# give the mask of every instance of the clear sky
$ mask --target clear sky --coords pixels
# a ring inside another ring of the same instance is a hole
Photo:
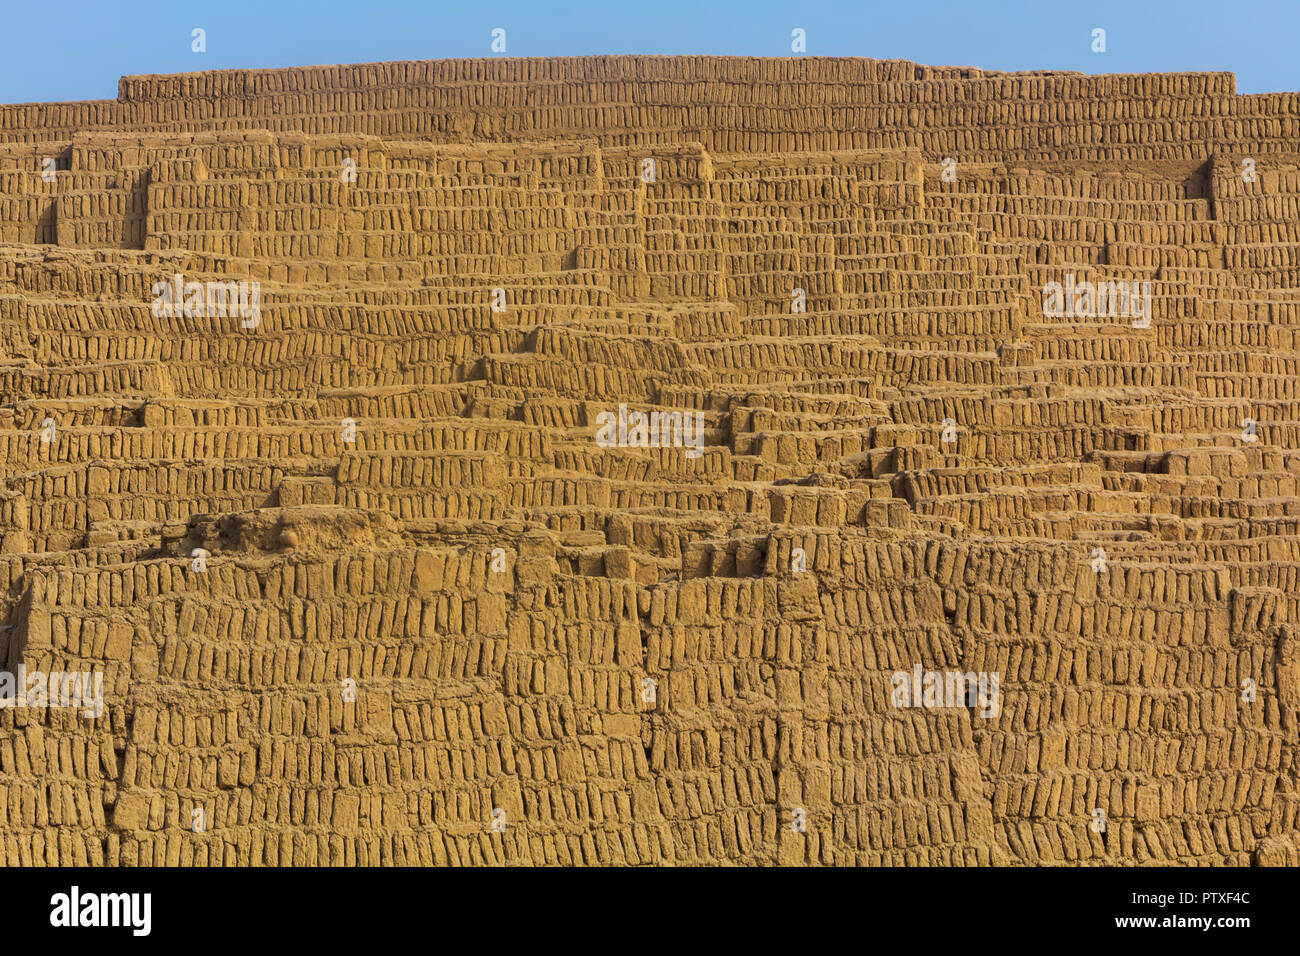
[[[507,56],[542,56],[628,53],[790,56],[792,28],[806,30],[808,55],[901,58],[934,65],[969,65],[998,70],[1067,69],[1090,73],[1215,70],[1236,72],[1239,93],[1300,90],[1300,0],[868,0],[322,0],[0,0],[0,103],[114,98],[120,75],[491,55],[491,30],[506,29]],[[205,29],[207,52],[191,51],[191,30]],[[1092,30],[1106,30],[1106,53],[1092,52]]]

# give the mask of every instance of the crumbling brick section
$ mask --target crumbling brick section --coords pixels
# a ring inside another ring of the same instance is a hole
[[[0,664],[16,681],[0,717],[0,862],[13,865],[858,864],[1300,864],[1300,589],[1300,98],[1237,95],[1231,74],[1013,74],[870,60],[606,57],[442,61],[123,78],[117,100],[0,107]],[[100,674],[102,708],[32,698],[16,675]]]

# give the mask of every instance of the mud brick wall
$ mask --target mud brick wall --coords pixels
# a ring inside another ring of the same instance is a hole
[[[123,78],[116,100],[0,106],[0,675],[44,675],[46,692],[0,708],[0,863],[182,865],[1295,865],[1300,862],[1300,596],[1300,157],[1297,95],[1237,96],[1232,74],[1008,73],[873,60],[600,57],[416,62]],[[98,707],[47,692],[80,673],[102,681]]]

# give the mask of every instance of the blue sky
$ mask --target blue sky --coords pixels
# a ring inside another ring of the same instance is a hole
[[[99,0],[6,0],[0,10],[0,103],[115,98],[120,75],[489,55],[492,28],[507,30],[507,55],[536,56],[630,53],[786,56],[793,27],[805,29],[809,55],[902,58],[935,65],[971,65],[991,69],[1069,69],[1092,73],[1203,70],[1228,70],[1237,73],[1239,93],[1300,90],[1300,0],[1122,0],[888,0],[568,0],[455,0],[127,0],[118,4]],[[206,29],[207,53],[191,52],[191,29]],[[1097,26],[1106,30],[1106,53],[1091,52],[1092,32]]]

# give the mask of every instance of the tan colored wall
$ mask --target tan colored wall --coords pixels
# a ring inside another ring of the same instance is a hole
[[[103,713],[47,705],[0,710],[0,859],[9,864],[353,865],[358,864],[1296,864],[1300,477],[1296,96],[1236,97],[1232,74],[1121,76],[997,73],[868,60],[605,57],[386,64],[123,78],[117,101],[0,106],[0,668],[102,674]],[[154,288],[179,273],[188,281],[259,284],[258,314],[156,314]],[[1127,314],[1051,314],[1045,284],[1110,280],[1145,289],[1149,327]],[[692,414],[700,445],[606,446],[598,426],[622,405],[630,412]],[[996,676],[996,698],[903,706],[894,679],[918,671]]]

